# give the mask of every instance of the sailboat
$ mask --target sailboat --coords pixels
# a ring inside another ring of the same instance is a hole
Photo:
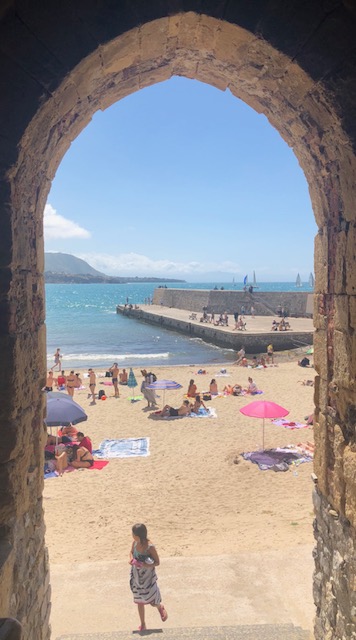
[[[255,271],[253,271],[253,285],[252,285],[254,289],[259,288],[259,286],[257,284]]]
[[[309,276],[309,286],[313,288],[315,283],[315,281],[313,273],[311,272]]]
[[[299,272],[296,279],[296,287],[301,287],[303,286],[301,280]]]

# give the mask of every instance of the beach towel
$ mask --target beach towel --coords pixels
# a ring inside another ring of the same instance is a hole
[[[210,406],[208,410],[200,409],[198,414],[191,414],[180,416],[181,415],[175,416],[166,416],[162,418],[160,417],[161,411],[155,412],[150,414],[148,418],[160,420],[164,421],[179,420],[187,418],[217,418],[217,414],[215,409]]]
[[[185,416],[184,417],[197,419],[195,418],[217,418],[217,414],[215,409],[211,407],[209,407],[206,411],[204,408],[200,409],[199,410],[197,414],[195,413],[190,413],[189,415]]]
[[[292,430],[306,428],[311,425],[309,425],[302,423],[289,421],[285,419],[274,419],[276,420],[272,420],[272,423],[278,426],[282,426],[284,427]]]
[[[101,442],[99,449],[93,451],[93,455],[99,458],[115,458],[144,457],[149,456],[149,438],[144,437],[140,438],[116,439],[107,439]]]
[[[276,472],[283,472],[288,471],[290,465],[295,464],[300,464],[304,462],[312,462],[313,456],[307,452],[302,453],[296,448],[287,448],[279,448],[243,453],[241,455],[245,460],[249,460],[254,463],[257,464],[260,470],[268,470],[270,469]]]
[[[74,467],[70,466],[66,469],[65,468],[64,473],[75,472],[73,471],[84,470],[93,470],[91,469],[101,470],[110,463],[109,462],[108,460],[95,460],[93,466],[88,468],[75,469]],[[57,471],[52,471],[50,472],[44,473],[44,478],[47,479],[47,478],[60,477]]]

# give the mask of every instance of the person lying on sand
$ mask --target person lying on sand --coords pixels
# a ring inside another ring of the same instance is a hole
[[[92,467],[94,463],[94,459],[92,455],[86,447],[82,446],[76,447],[78,446],[73,446],[73,450],[74,456],[70,464],[75,468],[88,468]]]
[[[158,417],[162,418],[169,417],[173,417],[189,415],[191,411],[190,404],[188,400],[184,400],[183,403],[180,408],[176,409],[174,408],[169,405],[165,405]]]

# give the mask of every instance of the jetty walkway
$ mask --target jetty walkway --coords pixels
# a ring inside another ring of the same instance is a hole
[[[200,338],[206,342],[224,348],[239,350],[243,346],[248,354],[264,353],[268,344],[272,343],[275,351],[279,351],[305,347],[312,344],[314,330],[312,318],[294,317],[288,318],[291,329],[286,331],[271,331],[273,316],[245,316],[246,330],[234,330],[235,322],[232,314],[228,314],[228,326],[218,326],[200,321],[201,314],[196,314],[196,320],[190,310],[167,307],[162,305],[141,305],[137,308],[121,305],[117,305],[117,312],[128,317],[155,325],[165,329],[175,331],[191,337]]]

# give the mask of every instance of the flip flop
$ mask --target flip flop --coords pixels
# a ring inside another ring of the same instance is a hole
[[[168,616],[168,615],[165,609],[164,605],[160,605],[160,607],[158,608],[161,618],[162,622],[165,622],[167,620]]]

